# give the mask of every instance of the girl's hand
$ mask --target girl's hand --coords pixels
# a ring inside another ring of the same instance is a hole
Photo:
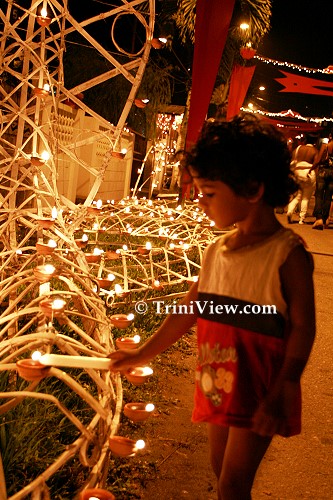
[[[112,360],[112,364],[110,370],[115,372],[119,371],[123,372],[140,365],[144,360],[142,355],[140,349],[133,349],[129,350],[122,349],[115,351],[107,356]]]
[[[262,436],[272,436],[276,434],[286,435],[286,422],[288,418],[293,412],[294,407],[299,403],[299,383],[295,382],[285,381],[280,389],[274,391],[274,393],[269,395],[263,403],[258,408],[253,418],[253,422],[252,431]]]

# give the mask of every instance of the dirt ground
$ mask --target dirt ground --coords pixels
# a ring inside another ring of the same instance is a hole
[[[194,384],[195,350],[193,337],[193,346],[187,354],[171,353],[166,363],[183,368],[181,373],[172,373],[162,361],[155,371],[159,370],[164,374],[158,379],[161,385],[164,402],[159,402],[158,410],[149,425],[145,438],[147,444],[146,459],[156,461],[156,473],[150,476],[140,493],[143,500],[177,500],[181,499],[202,500],[217,500],[215,479],[210,467],[205,425],[191,424],[191,416]],[[333,481],[332,477],[333,469],[332,450],[333,446],[332,421],[332,384],[323,397],[322,404],[331,403],[322,408],[318,406],[311,394],[318,387],[309,367],[307,378],[313,388],[309,387],[304,392],[308,396],[307,417],[303,425],[303,434],[289,439],[275,438],[259,469],[253,490],[253,500],[328,500],[332,498]],[[322,367],[321,373],[324,378],[328,373]]]

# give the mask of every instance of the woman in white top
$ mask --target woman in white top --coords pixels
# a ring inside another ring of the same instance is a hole
[[[292,216],[298,204],[301,203],[299,218],[299,224],[304,224],[309,202],[316,186],[316,176],[314,171],[312,168],[318,154],[318,150],[314,145],[317,141],[317,137],[308,135],[305,139],[305,144],[298,146],[294,152],[292,164],[295,176],[299,185],[299,189],[296,195],[289,204],[287,210],[287,218],[289,223],[292,223]]]

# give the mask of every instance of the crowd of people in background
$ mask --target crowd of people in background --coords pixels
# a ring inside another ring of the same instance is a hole
[[[315,195],[315,203],[313,215],[316,219],[311,228],[318,230],[322,230],[328,227],[330,220],[330,212],[332,203],[333,189],[333,140],[332,133],[330,133],[327,141],[323,141],[316,135],[309,134],[302,136],[299,143],[292,151],[292,160],[291,165],[297,181],[299,185],[299,190],[296,195],[290,202],[287,207],[287,217],[288,223],[293,223],[293,215],[297,208],[299,209],[299,224],[303,224],[307,215],[310,200],[313,194]],[[292,149],[294,141],[288,141]]]

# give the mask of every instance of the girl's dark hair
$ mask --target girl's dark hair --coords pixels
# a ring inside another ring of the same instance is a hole
[[[263,198],[266,203],[273,207],[284,206],[288,204],[291,195],[297,191],[298,185],[290,169],[290,163],[291,159],[286,140],[281,132],[271,125],[249,113],[237,115],[232,121],[210,121],[205,123],[200,136],[192,151],[187,155],[186,164],[193,176],[213,180],[219,180],[231,187],[236,194],[247,197],[255,194],[262,182],[265,188]]]

